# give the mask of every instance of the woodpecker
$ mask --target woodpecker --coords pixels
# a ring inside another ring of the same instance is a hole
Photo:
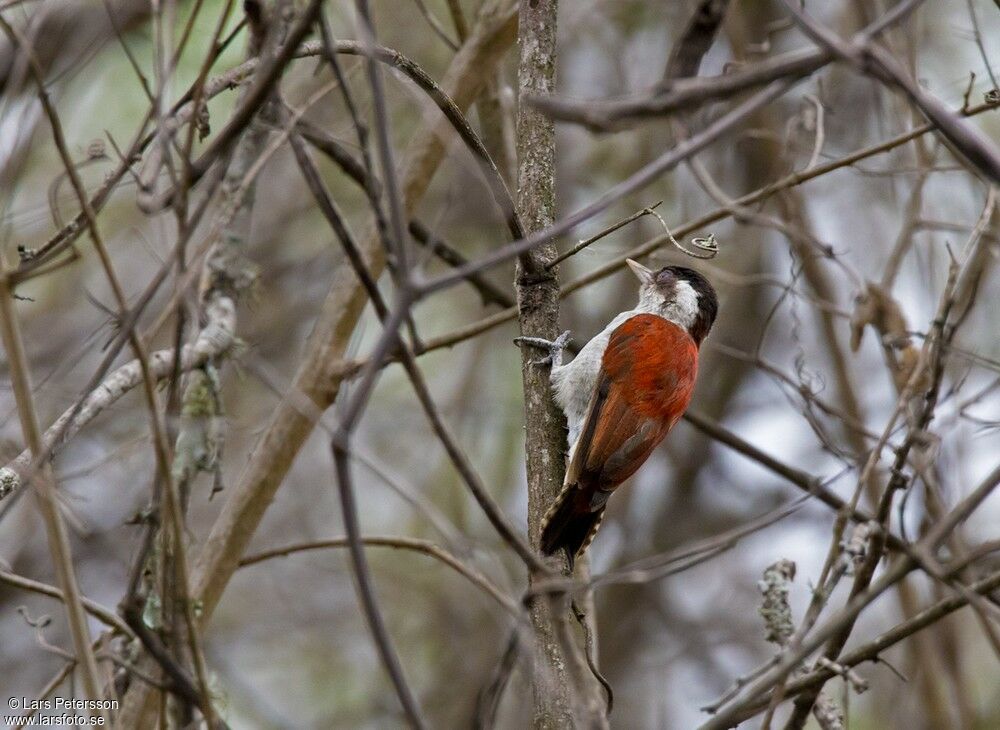
[[[563,487],[544,517],[540,548],[546,556],[564,550],[571,570],[576,557],[586,550],[599,529],[608,498],[617,487],[635,473],[688,408],[697,375],[699,347],[714,323],[719,303],[713,287],[701,273],[683,266],[667,266],[656,272],[629,258],[626,262],[640,281],[638,305],[633,309],[620,313],[567,364],[562,365],[562,352],[569,340],[569,331],[551,342],[538,338],[518,338],[518,342],[549,349],[549,356],[537,363],[550,365],[555,400],[567,417],[568,429],[567,469]]]

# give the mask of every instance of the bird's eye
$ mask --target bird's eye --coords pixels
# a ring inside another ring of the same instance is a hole
[[[655,279],[656,284],[660,287],[667,286],[673,284],[676,279],[676,277],[672,271],[668,268],[664,268],[657,272]]]

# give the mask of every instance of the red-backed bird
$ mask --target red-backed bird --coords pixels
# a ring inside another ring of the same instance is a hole
[[[541,546],[544,555],[564,550],[570,565],[589,545],[599,528],[608,498],[614,490],[639,468],[687,409],[696,380],[699,346],[712,327],[718,310],[717,295],[708,280],[698,272],[682,266],[670,266],[654,271],[630,259],[627,263],[640,281],[639,302],[634,309],[620,313],[566,365],[561,365],[561,352],[568,338],[568,332],[553,342],[523,337],[524,342],[550,348],[551,378],[556,400],[568,420],[568,464],[563,488],[544,518]]]

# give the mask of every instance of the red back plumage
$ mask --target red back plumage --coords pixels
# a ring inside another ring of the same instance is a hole
[[[602,371],[615,386],[622,388],[622,396],[632,409],[644,416],[661,420],[673,424],[685,411],[690,401],[697,373],[698,348],[691,336],[680,326],[661,317],[650,314],[640,314],[630,318],[614,331],[603,356]]]
[[[605,503],[611,492],[637,470],[683,414],[690,401],[697,373],[698,347],[688,332],[676,324],[654,314],[640,314],[629,318],[613,332],[603,355],[601,368],[583,427],[568,468],[564,488],[547,516],[542,543],[543,551],[550,553],[562,546],[571,558],[585,550],[599,526]]]

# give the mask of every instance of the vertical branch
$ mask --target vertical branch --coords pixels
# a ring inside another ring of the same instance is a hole
[[[80,592],[74,570],[68,536],[54,497],[51,467],[46,463],[32,480],[45,527],[49,547],[54,563],[58,586],[62,592],[67,614],[67,619],[77,660],[82,670],[84,690],[88,698],[96,700],[101,698],[98,669],[90,638]],[[7,359],[17,408],[25,440],[32,454],[39,454],[43,449],[43,443],[32,396],[32,388],[23,344],[5,267],[0,259],[0,333]]]
[[[548,371],[531,365],[533,353],[525,348],[522,355],[526,429],[526,451],[528,484],[529,536],[536,547],[541,531],[541,518],[560,489],[564,472],[565,423],[551,396]],[[518,110],[517,133],[518,171],[518,213],[528,233],[548,227],[554,221],[555,173],[554,123],[523,103]],[[547,243],[522,255],[517,262],[516,285],[519,326],[522,335],[554,339],[558,331],[559,287],[555,272],[545,268],[556,256],[555,244]],[[520,58],[519,71],[519,96],[550,93],[554,85],[555,61],[555,31],[557,0],[526,0],[521,3],[519,31]]]
[[[531,364],[532,352],[526,348],[522,350],[528,496],[528,533],[533,547],[538,547],[544,514],[561,487],[564,471],[565,421],[552,399],[548,370]],[[530,607],[536,642],[533,662],[534,724],[536,728],[574,727],[573,691],[565,647],[559,639],[566,634],[566,604],[557,600],[535,600]],[[555,134],[553,122],[522,102],[519,106],[517,121],[518,190],[517,211],[528,234],[552,225],[555,212]],[[522,0],[519,12],[519,41],[518,96],[522,101],[529,95],[545,96],[553,92],[555,83],[557,0]],[[517,264],[515,281],[520,335],[554,339],[558,332],[559,288],[555,270],[545,268],[557,256],[554,244],[547,243],[523,254]]]
[[[158,499],[166,521],[157,536],[158,552],[149,554],[142,550],[136,561],[155,563],[150,586],[143,586],[141,593],[158,590],[163,611],[161,628],[169,639],[187,638],[187,647],[165,642],[183,665],[189,658],[199,685],[202,712],[209,727],[217,727],[194,598],[185,531],[186,514],[192,483],[201,471],[214,471],[218,489],[224,428],[221,417],[218,375],[225,354],[219,351],[191,373],[178,404],[179,416],[173,455],[168,459],[166,472],[160,475],[164,487]],[[199,311],[203,326],[196,338],[215,328],[231,336],[235,330],[237,303],[241,294],[255,282],[256,269],[245,256],[256,192],[256,166],[270,134],[260,119],[275,116],[275,96],[267,97],[239,135],[232,152],[225,156],[218,217],[207,238],[212,243],[204,262],[199,295]],[[273,58],[279,51],[290,16],[284,12],[287,3],[276,2],[266,10],[257,3],[244,4],[251,28],[248,52],[251,57]],[[123,727],[146,722],[148,687],[134,682],[124,697],[119,720]],[[186,206],[191,180],[186,178],[177,186],[173,204],[178,215],[179,250],[194,227],[194,220],[186,217]],[[125,610],[136,613],[149,596],[139,594],[138,585],[131,588],[123,603]],[[179,321],[175,336],[172,388],[178,386],[182,330]],[[161,718],[168,723],[183,719],[183,708],[168,705],[172,718]],[[245,101],[250,89],[241,92],[240,103]]]
[[[395,259],[389,261],[394,270],[398,284],[408,281],[406,216],[397,177],[397,173],[389,130],[389,115],[380,66],[373,53],[375,39],[370,7],[367,0],[357,0],[356,7],[361,20],[360,31],[366,53],[365,63],[371,88],[376,124],[377,152],[383,176],[390,228],[391,240],[384,242],[387,249]],[[373,171],[368,169],[371,176]]]

